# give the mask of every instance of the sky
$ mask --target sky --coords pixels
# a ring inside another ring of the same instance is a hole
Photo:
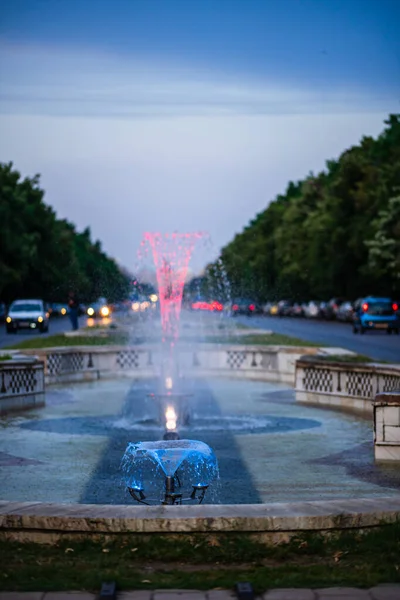
[[[68,0],[0,0],[0,162],[12,162],[24,176],[40,173],[46,202],[80,229],[90,226],[95,239],[100,239],[105,250],[131,271],[137,269],[137,251],[144,231],[208,231],[213,244],[200,244],[191,264],[196,273],[224,246],[291,181],[322,170],[327,159],[337,158],[346,148],[359,142],[363,135],[379,135],[389,112],[400,113],[400,0]]]

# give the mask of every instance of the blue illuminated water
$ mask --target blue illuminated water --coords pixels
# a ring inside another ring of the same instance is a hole
[[[182,484],[188,489],[194,486],[208,486],[218,478],[218,465],[216,457],[212,449],[206,444],[200,441],[192,440],[173,440],[167,441],[128,443],[121,465],[124,480],[127,487],[154,491],[158,488],[162,489],[165,477],[173,477],[177,474]]]

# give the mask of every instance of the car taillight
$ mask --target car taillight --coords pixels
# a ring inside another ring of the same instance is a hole
[[[211,306],[211,310],[214,310],[221,311],[223,308],[222,304],[217,301],[213,301]]]
[[[394,312],[398,311],[399,307],[397,303],[393,303],[392,307]]]
[[[255,305],[251,304],[250,306],[249,304],[249,309],[250,311],[254,311],[255,309]]]
[[[232,309],[236,311],[237,309],[238,311],[238,307],[239,308],[237,304],[234,304],[232,308]]]
[[[362,308],[364,312],[367,312],[368,310],[368,305],[367,303],[363,303]]]

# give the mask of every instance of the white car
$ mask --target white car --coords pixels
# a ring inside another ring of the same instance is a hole
[[[38,330],[42,333],[49,331],[49,314],[46,310],[43,300],[16,300],[10,306],[6,320],[6,327],[7,333],[16,333],[20,329]]]

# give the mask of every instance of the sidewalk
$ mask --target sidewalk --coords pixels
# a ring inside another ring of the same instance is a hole
[[[367,590],[356,588],[343,587],[316,589],[272,589],[257,597],[257,600],[400,600],[400,584],[387,584],[374,587]],[[116,600],[234,600],[238,597],[232,591],[222,590],[201,591],[191,590],[156,590],[154,591],[135,591],[119,592]],[[0,592],[0,600],[97,600],[98,596],[85,592]]]

